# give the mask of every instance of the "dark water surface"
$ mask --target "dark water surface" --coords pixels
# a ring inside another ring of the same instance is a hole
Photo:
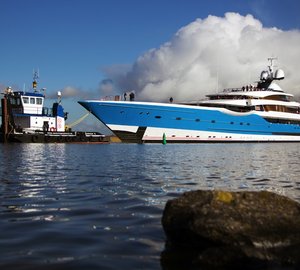
[[[162,211],[167,200],[176,197],[184,191],[201,189],[254,190],[270,190],[300,201],[300,144],[262,144],[190,144],[146,145],[124,144],[96,145],[81,144],[20,144],[0,145],[0,269],[161,269],[160,255],[164,248],[165,238],[161,224]]]

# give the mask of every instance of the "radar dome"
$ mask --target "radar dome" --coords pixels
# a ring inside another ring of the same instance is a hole
[[[284,76],[284,71],[281,69],[277,69],[279,70],[276,70],[274,78],[278,80],[280,80],[284,79],[285,75]]]

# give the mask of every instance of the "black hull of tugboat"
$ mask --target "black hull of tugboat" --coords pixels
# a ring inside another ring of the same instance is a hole
[[[7,135],[6,142],[13,143],[109,143],[109,139],[105,136],[99,133],[95,132],[45,132],[47,133],[39,132],[33,133],[15,133]]]

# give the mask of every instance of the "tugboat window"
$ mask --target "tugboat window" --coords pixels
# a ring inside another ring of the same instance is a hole
[[[35,104],[35,98],[30,98],[30,104]]]
[[[24,104],[28,104],[29,102],[29,98],[27,97],[22,97],[23,101]]]
[[[42,98],[37,98],[36,101],[37,104],[40,105],[42,104]]]

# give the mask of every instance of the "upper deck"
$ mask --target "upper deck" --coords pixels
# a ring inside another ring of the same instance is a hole
[[[6,96],[9,100],[13,113],[26,114],[42,115],[43,111],[44,99],[44,95],[40,93],[28,92],[18,91],[16,92],[12,92],[6,93]]]

